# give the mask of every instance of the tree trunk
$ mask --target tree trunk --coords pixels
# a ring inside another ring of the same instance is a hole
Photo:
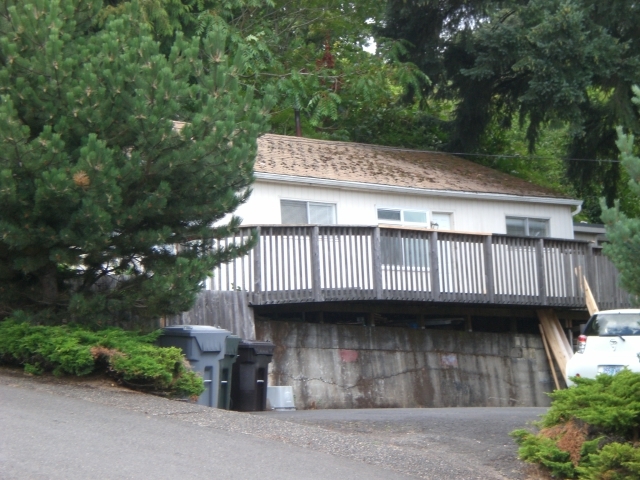
[[[43,272],[39,275],[39,279],[42,295],[42,302],[48,304],[53,304],[57,301],[58,295],[57,272],[57,267],[55,263],[49,263],[40,271]]]

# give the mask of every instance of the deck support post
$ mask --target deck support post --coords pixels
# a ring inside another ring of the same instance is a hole
[[[597,286],[596,279],[595,257],[594,252],[594,247],[592,243],[590,243],[587,248],[587,252],[585,264],[585,277],[593,293]],[[583,279],[579,279],[580,283]]]
[[[536,244],[536,262],[537,268],[538,290],[540,302],[541,305],[548,305],[548,302],[546,286],[546,277],[544,255],[544,239],[540,238]]]
[[[493,262],[492,236],[489,235],[484,238],[483,245],[484,261],[485,281],[487,300],[487,302],[493,304],[495,301],[495,286]]]
[[[380,227],[375,227],[373,231],[372,240],[372,259],[373,281],[374,298],[377,300],[381,300],[383,298],[382,279],[381,243],[380,234]]]
[[[320,259],[319,252],[319,226],[314,226],[311,233],[310,245],[311,247],[311,259],[312,281],[312,286],[313,300],[316,302],[322,302],[324,299],[322,294],[321,285]]]
[[[257,239],[256,244],[253,249],[253,273],[254,277],[253,292],[254,303],[259,303],[261,298],[262,288],[262,279],[261,244],[260,237],[261,227],[259,226],[255,228]]]
[[[438,250],[437,246],[438,240],[438,231],[433,231],[429,233],[429,257],[431,281],[431,288],[432,298],[435,302],[440,300],[440,290],[439,267]]]

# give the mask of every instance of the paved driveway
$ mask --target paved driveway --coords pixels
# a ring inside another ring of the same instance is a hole
[[[505,408],[501,409],[414,409],[352,410],[246,413],[228,412],[124,390],[99,379],[78,381],[28,377],[17,371],[0,367],[0,479],[77,478],[162,478],[285,479],[399,479],[408,478],[457,479],[525,479],[521,465],[515,458],[515,447],[506,433],[537,417],[544,409]]]
[[[513,407],[509,408],[459,408],[326,410],[284,412],[272,417],[280,420],[318,427],[332,431],[353,434],[414,454],[416,461],[433,462],[433,467],[427,475],[437,479],[438,461],[446,472],[447,464],[466,466],[489,475],[498,474],[507,478],[520,479],[526,477],[522,463],[517,458],[517,447],[508,434],[515,429],[525,427],[545,412],[547,408],[533,408]]]

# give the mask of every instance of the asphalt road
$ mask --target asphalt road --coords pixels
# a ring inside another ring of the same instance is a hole
[[[257,479],[390,479],[419,478],[447,480],[527,479],[523,464],[516,459],[516,448],[507,433],[536,419],[545,409],[523,408],[391,409],[242,413],[213,409],[129,391],[100,378],[79,380],[26,376],[22,372],[0,367],[0,479],[185,478]]]
[[[126,411],[81,400],[4,386],[0,386],[0,429],[2,433],[0,443],[0,479],[101,479],[105,478],[158,479],[168,478],[273,479],[400,479],[411,477],[390,471],[384,471],[367,464],[286,444],[210,428],[204,429],[174,419]]]

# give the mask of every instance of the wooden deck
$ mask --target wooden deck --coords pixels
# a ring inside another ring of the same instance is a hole
[[[585,308],[585,298],[579,275],[585,273],[600,309],[631,307],[629,295],[618,286],[618,272],[597,246],[581,241],[541,238],[527,238],[502,235],[482,235],[388,227],[344,226],[279,226],[244,227],[237,236],[220,242],[221,246],[246,241],[253,230],[259,233],[259,241],[250,254],[217,268],[207,284],[207,289],[224,291],[239,290],[250,292],[251,303],[258,305],[285,303],[378,300],[441,302],[500,305],[516,305]]]

